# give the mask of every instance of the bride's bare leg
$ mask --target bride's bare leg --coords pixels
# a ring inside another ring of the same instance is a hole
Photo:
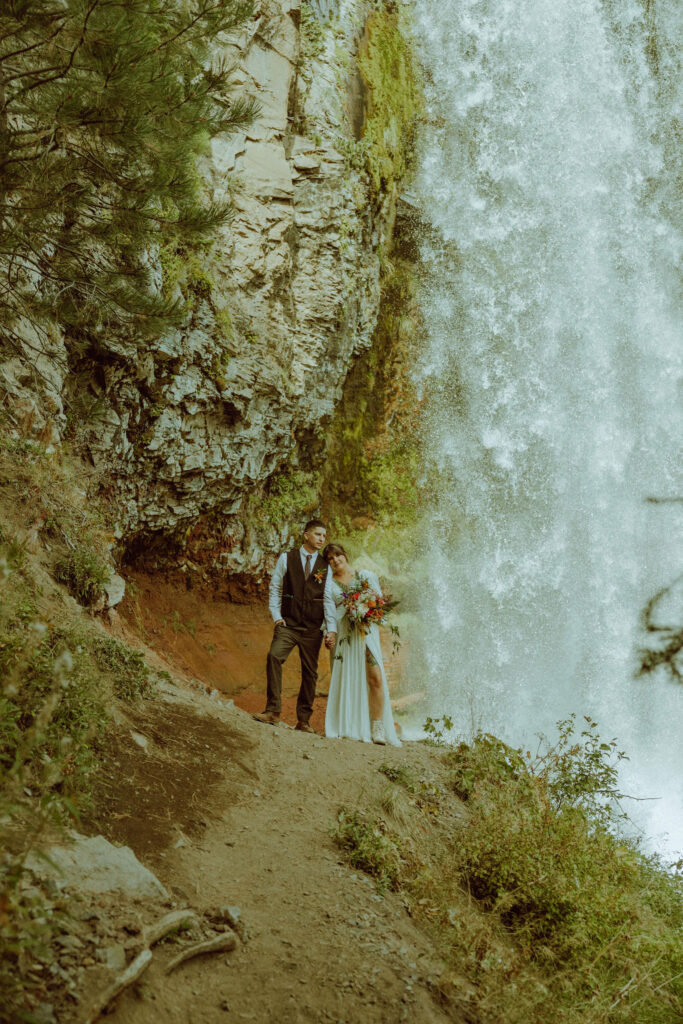
[[[369,690],[369,705],[371,721],[376,721],[382,719],[383,711],[384,699],[381,670],[376,660],[366,646],[365,652],[366,674]]]

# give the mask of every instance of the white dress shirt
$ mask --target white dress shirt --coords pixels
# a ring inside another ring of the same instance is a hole
[[[283,619],[281,610],[283,583],[287,568],[287,553],[282,553],[278,559],[270,581],[269,598],[269,609],[274,622]],[[332,571],[328,565],[324,588],[323,599],[324,618],[323,627],[324,632],[337,632],[336,615],[336,609],[331,589],[332,577]],[[303,545],[300,549],[302,565],[305,574],[306,559],[310,554],[311,560],[310,565],[312,571],[318,552],[308,552]]]

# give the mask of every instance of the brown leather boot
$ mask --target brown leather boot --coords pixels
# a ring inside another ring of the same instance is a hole
[[[280,720],[280,714],[274,712],[266,711],[262,713],[256,713],[252,715],[252,718],[257,721],[275,726],[279,724]]]
[[[310,733],[314,733],[315,731],[307,722],[297,721],[296,725],[295,730]]]

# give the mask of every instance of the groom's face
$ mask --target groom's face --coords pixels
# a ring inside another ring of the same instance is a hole
[[[324,527],[316,527],[304,533],[304,540],[308,548],[316,551],[321,549],[325,545],[326,531]]]

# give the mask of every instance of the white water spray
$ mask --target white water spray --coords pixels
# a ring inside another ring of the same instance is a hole
[[[439,499],[428,512],[429,584],[438,588],[437,610],[426,617],[426,649],[431,678],[432,714],[451,713],[465,730],[473,710],[477,724],[522,745],[570,711],[595,717],[605,738],[616,736],[630,757],[622,786],[635,796],[658,799],[638,804],[634,815],[661,850],[683,850],[683,688],[664,674],[634,678],[640,612],[650,596],[682,571],[683,503],[650,503],[647,498],[683,496],[680,451],[683,422],[680,397],[682,354],[676,268],[683,247],[671,215],[667,119],[676,100],[668,58],[674,50],[670,33],[681,24],[671,6],[655,25],[638,0],[565,0],[417,0],[417,33],[428,78],[428,119],[416,189],[434,240],[424,247],[427,342],[422,371],[428,402],[428,443],[441,479]]]

